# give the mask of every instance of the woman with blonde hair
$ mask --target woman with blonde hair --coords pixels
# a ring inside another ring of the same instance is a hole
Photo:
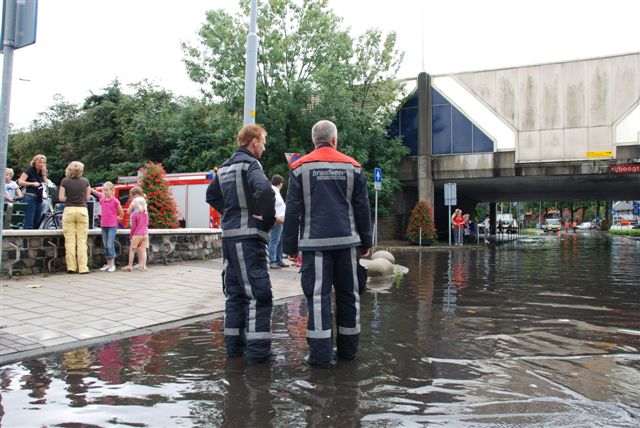
[[[75,160],[66,167],[65,176],[60,185],[59,200],[65,204],[62,223],[65,242],[66,264],[68,273],[89,273],[87,250],[87,242],[89,223],[87,204],[91,194],[91,188],[88,179],[82,176],[84,169],[84,164]]]
[[[36,229],[40,220],[42,212],[43,190],[47,182],[46,173],[46,157],[41,154],[37,154],[32,159],[29,166],[21,175],[18,180],[18,185],[25,187],[25,194],[23,200],[26,205],[24,224],[23,229]]]

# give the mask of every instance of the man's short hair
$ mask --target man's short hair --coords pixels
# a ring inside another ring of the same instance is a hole
[[[316,147],[317,146],[328,145],[334,137],[337,138],[337,129],[336,125],[332,122],[327,120],[321,120],[314,125],[312,129],[312,141]]]
[[[280,175],[278,174],[274,174],[271,179],[271,183],[273,186],[277,186],[284,183],[284,178]]]
[[[265,129],[261,125],[255,124],[247,124],[242,127],[238,133],[237,138],[237,143],[239,147],[245,147],[249,145],[254,138],[260,139],[260,137],[264,135],[266,137],[267,133]]]

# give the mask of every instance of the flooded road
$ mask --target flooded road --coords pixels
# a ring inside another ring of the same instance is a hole
[[[547,427],[601,426],[640,427],[640,241],[587,234],[527,238],[517,244],[488,249],[396,254],[397,261],[411,270],[400,282],[385,286],[372,286],[362,299],[361,353],[357,362],[341,362],[332,370],[309,369],[302,362],[305,352],[306,304],[297,297],[274,307],[273,330],[277,361],[269,365],[250,366],[224,357],[221,318],[0,367],[2,427],[108,427],[219,426],[232,427],[281,426],[518,426]]]

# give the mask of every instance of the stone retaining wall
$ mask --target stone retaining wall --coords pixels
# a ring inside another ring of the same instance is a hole
[[[2,274],[11,276],[66,271],[65,258],[64,238],[61,230],[2,230]],[[149,229],[150,246],[147,259],[149,264],[167,263],[172,261],[216,258],[221,257],[221,231],[217,229]],[[89,231],[88,244],[89,266],[92,270],[101,267],[104,263],[104,253],[100,229],[93,229]],[[129,242],[129,230],[118,230],[115,246],[116,254],[116,265],[120,267],[128,264]]]
[[[403,229],[403,225],[402,223],[403,219],[401,215],[397,214],[395,215],[391,215],[380,218],[378,218],[378,242],[382,241],[397,240],[405,240],[405,232]]]

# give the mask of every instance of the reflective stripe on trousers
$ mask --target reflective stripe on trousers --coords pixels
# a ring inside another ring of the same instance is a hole
[[[270,356],[271,336],[272,293],[267,267],[267,249],[265,243],[258,239],[248,239],[244,240],[223,240],[222,245],[224,261],[223,270],[223,288],[226,296],[225,307],[225,343],[228,356],[235,356],[246,355],[248,360],[253,359],[257,360]]]
[[[358,257],[356,248],[321,251],[302,251],[303,262],[302,271],[302,287],[307,300],[308,312],[307,341],[309,345],[311,358],[323,362],[331,360],[333,355],[331,300],[332,286],[335,290],[336,302],[337,345],[339,357],[349,359],[355,358],[359,345],[360,323],[360,299],[358,291],[357,270]]]

